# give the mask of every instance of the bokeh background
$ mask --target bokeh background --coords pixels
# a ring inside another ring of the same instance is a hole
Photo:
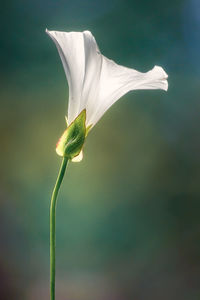
[[[22,300],[49,299],[49,209],[50,197],[61,161],[55,152],[55,144],[65,128],[65,115],[67,108],[68,88],[62,65],[55,46],[45,32],[46,26],[49,30],[78,31],[88,29],[93,33],[103,54],[121,64],[145,72],[155,65],[161,65],[169,75],[169,91],[134,91],[125,96],[106,113],[88,137],[85,147],[84,160],[79,164],[70,164],[59,197],[57,209],[57,300],[200,300],[200,91],[200,0],[110,0],[93,1],[89,0],[59,1],[52,0],[18,1],[1,1],[0,93],[1,103],[0,115],[1,143],[0,166],[0,300]]]

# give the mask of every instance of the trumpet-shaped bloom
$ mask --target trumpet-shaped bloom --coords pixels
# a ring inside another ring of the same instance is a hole
[[[109,108],[113,104],[121,97],[128,92],[132,90],[143,89],[162,89],[166,91],[168,88],[167,75],[162,67],[156,66],[151,70],[145,73],[142,73],[130,68],[119,65],[102,55],[93,36],[90,31],[78,32],[69,32],[51,31],[45,30],[55,43],[62,61],[69,87],[69,96],[67,120],[69,126],[84,109],[86,112],[86,119],[85,124],[86,128],[92,128]],[[82,152],[80,154],[75,160],[82,158]]]

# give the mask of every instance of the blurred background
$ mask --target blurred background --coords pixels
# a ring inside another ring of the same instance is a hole
[[[75,31],[90,30],[94,35],[103,54],[120,64],[146,72],[155,65],[161,65],[169,75],[169,91],[134,91],[123,97],[106,113],[88,137],[84,150],[84,160],[79,164],[70,164],[59,196],[57,210],[57,300],[200,300],[200,201],[200,51],[200,0],[125,0],[97,1],[85,0],[63,1],[47,0],[39,1],[11,0],[1,2],[0,93],[1,104],[0,115],[1,145],[0,202],[0,300],[22,300],[49,299],[49,210],[50,198],[61,160],[55,153],[55,144],[65,128],[65,116],[67,108],[68,86],[56,47],[45,33],[45,27],[50,30]]]

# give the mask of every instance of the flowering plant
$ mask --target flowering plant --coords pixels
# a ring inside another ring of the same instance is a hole
[[[78,32],[70,32],[50,31],[46,30],[47,34],[52,38],[58,50],[65,72],[68,81],[69,89],[68,113],[66,119],[67,127],[57,144],[56,149],[57,154],[63,157],[61,166],[52,196],[50,210],[50,286],[51,300],[55,300],[55,222],[56,202],[59,189],[63,179],[68,160],[77,161],[81,161],[83,157],[83,153],[82,149],[86,138],[89,132],[104,114],[118,99],[131,90],[142,89],[162,89],[166,91],[168,88],[167,75],[162,67],[156,66],[151,70],[145,73],[142,73],[130,68],[119,65],[102,55],[93,36],[90,31]]]

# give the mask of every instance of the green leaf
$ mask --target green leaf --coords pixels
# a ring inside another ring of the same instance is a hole
[[[57,145],[56,150],[56,151],[58,155],[67,157],[71,159],[78,155],[80,152],[83,146],[85,140],[86,134],[86,128],[85,124],[86,118],[86,110],[84,109],[65,131],[61,137]]]

